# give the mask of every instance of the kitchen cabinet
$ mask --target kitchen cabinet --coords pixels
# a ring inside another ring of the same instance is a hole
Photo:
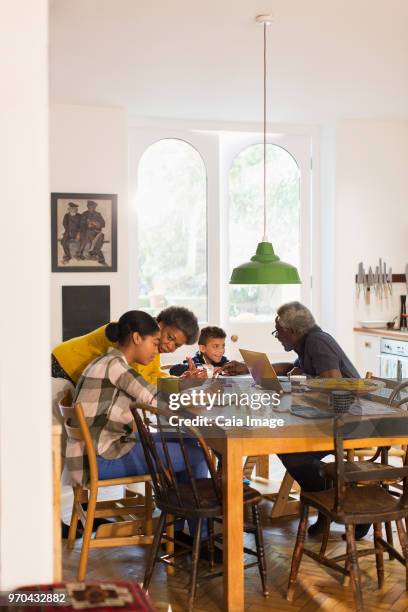
[[[380,357],[380,376],[386,378],[392,378],[400,380],[408,378],[408,343],[406,339],[403,340],[399,339],[382,338],[380,345],[381,350]]]
[[[380,337],[372,334],[356,333],[355,336],[355,349],[356,361],[355,366],[363,378],[368,370],[377,376],[380,375],[379,369],[380,363],[379,354],[380,356]]]

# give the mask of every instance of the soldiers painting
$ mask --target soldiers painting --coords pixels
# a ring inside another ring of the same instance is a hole
[[[52,194],[52,271],[116,271],[116,195],[92,194]]]

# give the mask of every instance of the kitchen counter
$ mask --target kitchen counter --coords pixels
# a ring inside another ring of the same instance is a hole
[[[408,341],[408,332],[402,332],[396,328],[391,330],[386,328],[381,328],[379,329],[375,328],[355,327],[352,329],[356,332],[376,336],[380,336],[385,338],[389,338]]]

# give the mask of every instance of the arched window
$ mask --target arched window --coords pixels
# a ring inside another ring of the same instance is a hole
[[[229,171],[229,260],[230,270],[251,258],[262,238],[263,226],[263,144],[254,144],[245,148],[234,158]],[[282,260],[292,264],[301,269],[300,250],[301,246],[300,209],[300,174],[298,165],[290,153],[280,146],[267,143],[266,157],[267,165],[267,235],[273,246],[276,253]],[[278,306],[284,302],[300,298],[299,285],[261,285],[257,286],[231,286],[229,290],[229,316],[232,321],[253,322],[271,321]]]
[[[168,305],[181,305],[192,309],[201,321],[207,321],[207,181],[205,165],[202,158],[195,148],[183,140],[169,138],[157,141],[146,149],[140,161],[138,169],[137,206],[138,228],[138,279],[139,289],[138,306],[154,315]]]

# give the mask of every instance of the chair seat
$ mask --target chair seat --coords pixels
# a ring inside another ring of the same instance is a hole
[[[211,478],[195,479],[196,486],[201,508],[197,508],[190,484],[179,484],[178,487],[181,503],[177,495],[176,489],[173,486],[168,492],[168,497],[160,499],[158,496],[155,496],[156,505],[161,509],[170,512],[175,515],[186,517],[213,516],[220,516],[222,513],[222,507],[214,489],[214,485]],[[262,498],[261,494],[256,490],[246,485],[243,485],[244,504],[248,504],[252,505],[260,502]]]
[[[388,520],[396,520],[405,516],[406,511],[398,509],[399,500],[387,492],[383,487],[376,485],[370,485],[366,486],[358,486],[348,487],[345,494],[344,514],[346,514],[348,523],[355,524],[373,522],[377,522],[379,514],[382,516],[382,521]],[[301,501],[307,505],[315,507],[336,522],[345,524],[344,515],[333,511],[335,503],[335,488],[322,491],[314,492],[301,492]]]

